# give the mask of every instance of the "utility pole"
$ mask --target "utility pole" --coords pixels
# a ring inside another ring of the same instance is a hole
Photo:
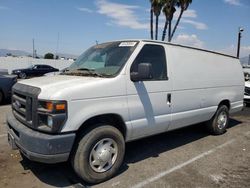
[[[238,33],[238,39],[237,52],[237,58],[239,58],[240,52],[240,46],[242,35],[242,31],[243,33],[244,29],[240,27]]]
[[[55,60],[57,58],[58,54],[59,45],[59,41],[60,33],[58,31],[57,40],[57,44],[56,49]]]
[[[34,37],[32,41],[33,45],[33,53],[32,57],[35,58],[35,50]]]
[[[249,53],[248,65],[249,67],[250,65],[250,55]]]

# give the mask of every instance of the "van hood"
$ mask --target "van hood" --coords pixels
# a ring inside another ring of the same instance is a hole
[[[83,87],[87,88],[88,90],[92,87],[95,87],[98,83],[98,85],[104,82],[107,82],[108,78],[90,77],[73,76],[63,75],[57,75],[55,76],[47,76],[35,78],[19,81],[20,84],[28,85],[31,86],[36,87],[41,89],[41,93],[38,95],[39,99],[60,100],[75,100],[73,99],[80,97],[74,96],[74,93],[79,93],[78,91],[83,89]],[[82,98],[89,97],[90,96],[84,96],[82,93]]]

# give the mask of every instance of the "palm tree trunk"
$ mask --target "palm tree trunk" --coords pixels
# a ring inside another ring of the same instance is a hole
[[[169,20],[169,24],[168,37],[168,42],[172,41],[171,40],[170,38],[171,36],[171,28],[172,20]]]
[[[162,37],[162,41],[164,41],[166,36],[167,27],[168,25],[168,21],[166,19],[163,32]]]
[[[172,33],[170,38],[170,42],[171,41],[178,26],[181,19],[182,15],[184,11],[185,10],[181,10],[181,11],[178,18]]]
[[[151,8],[150,15],[150,30],[151,36],[151,40],[153,40],[153,8]]]
[[[156,16],[156,20],[155,31],[155,40],[159,39],[158,38],[158,22],[159,16]]]

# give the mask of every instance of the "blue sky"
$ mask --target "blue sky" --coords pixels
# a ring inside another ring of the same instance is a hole
[[[0,48],[24,50],[30,52],[32,51],[32,38],[35,38],[35,44],[38,54],[42,55],[47,52],[59,52],[79,55],[87,48],[95,43],[96,40],[102,42],[120,39],[149,38],[149,11],[150,5],[149,0],[128,0],[124,1],[118,0],[92,0],[94,1],[81,0],[0,0]],[[178,29],[175,35],[173,42],[212,50],[221,51],[230,54],[235,55],[237,40],[237,34],[239,26],[244,28],[242,41],[241,56],[245,56],[250,54],[250,0],[193,0],[193,2],[185,13]],[[159,35],[161,39],[162,29],[164,23],[164,16],[162,15],[160,19],[160,24]],[[59,41],[57,49],[57,42],[59,32]]]

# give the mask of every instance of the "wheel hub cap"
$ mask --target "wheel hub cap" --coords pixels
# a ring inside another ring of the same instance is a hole
[[[111,156],[110,149],[105,148],[103,149],[99,152],[98,151],[98,156],[97,157],[100,161],[104,162],[108,162],[108,160],[109,160]]]
[[[217,120],[218,126],[219,129],[223,129],[226,125],[227,121],[227,114],[225,112],[221,112],[219,116],[218,117],[218,122]]]
[[[107,138],[100,140],[92,149],[90,153],[89,159],[89,163],[92,169],[96,172],[105,172],[111,168],[114,164],[117,158],[118,151],[118,147],[116,142],[113,139]]]

